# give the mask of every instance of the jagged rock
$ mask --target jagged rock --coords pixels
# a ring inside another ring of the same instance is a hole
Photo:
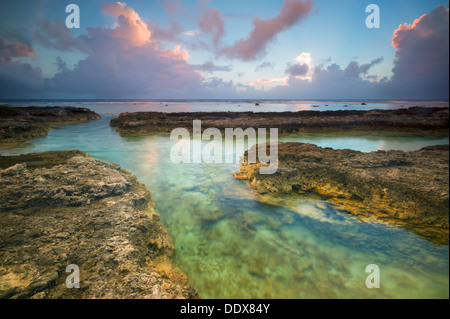
[[[0,250],[0,298],[187,298],[197,298],[197,293],[188,283],[187,277],[172,264],[174,248],[170,235],[159,221],[150,192],[129,173],[116,164],[105,163],[78,151],[64,152],[50,152],[11,157],[0,157],[0,170]],[[65,282],[70,273],[65,272],[67,265],[76,264],[80,270],[80,288],[67,289]],[[12,162],[18,163],[10,166]]]
[[[258,150],[254,147],[246,152],[239,172],[235,174],[235,178],[246,180],[260,193],[291,192],[314,192],[322,195],[337,207],[358,215],[394,223],[411,229],[420,235],[440,243],[449,243],[449,146],[431,146],[414,152],[392,151],[381,151],[366,153],[350,150],[335,150],[302,143],[279,143],[279,162],[278,171],[272,175],[261,175],[258,170],[262,163],[248,164],[248,155]]]
[[[6,106],[0,106],[0,143],[7,143],[41,137],[45,137],[48,133],[51,125],[55,125],[79,122],[99,119],[100,115],[86,108],[66,107],[26,107],[14,108]]]

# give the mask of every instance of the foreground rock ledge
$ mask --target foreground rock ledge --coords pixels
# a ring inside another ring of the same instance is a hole
[[[279,143],[279,169],[275,175],[259,175],[261,163],[253,164],[248,163],[249,152],[246,152],[239,172],[235,174],[235,178],[245,180],[260,193],[270,193],[295,191],[300,192],[315,192],[322,195],[339,208],[360,216],[384,221],[408,228],[423,237],[440,244],[448,243],[449,237],[449,146],[439,146],[427,147],[415,152],[391,151],[382,151],[367,153],[349,150],[335,150],[302,143]],[[254,146],[249,153],[257,151]]]
[[[175,113],[144,112],[132,113],[123,113],[117,118],[111,120],[111,125],[122,135],[131,135],[170,132],[176,128],[186,128],[192,132],[193,120],[202,120],[202,130],[212,127],[222,130],[226,128],[278,128],[280,133],[304,132],[344,132],[349,131],[380,132],[396,132],[420,134],[431,134],[448,135],[449,119],[449,108],[435,108],[413,107],[408,109],[392,110],[348,111],[326,111],[274,112],[263,113],[243,112]]]
[[[150,192],[129,173],[117,165],[103,162],[77,151],[51,152],[12,157],[0,157],[0,298],[193,298],[197,297],[197,293],[188,283],[187,278],[171,264],[174,248],[171,238],[160,222],[152,201]],[[67,276],[66,267],[72,264],[80,266],[80,289],[68,289],[65,284]]]
[[[86,108],[68,107],[19,107],[15,108],[7,106],[0,106],[0,143],[11,143],[34,138],[45,137],[48,133],[52,125],[56,125],[80,122],[99,119],[100,115]]]

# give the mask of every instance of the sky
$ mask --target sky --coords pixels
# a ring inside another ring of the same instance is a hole
[[[430,99],[449,100],[449,2],[440,0],[335,0],[132,0],[120,2],[108,1],[17,0],[0,2],[0,99],[198,99]],[[66,7],[69,3],[78,5],[80,12],[80,28],[68,28]],[[365,21],[372,12],[366,12],[366,6],[376,4],[379,8],[380,28],[368,28]]]

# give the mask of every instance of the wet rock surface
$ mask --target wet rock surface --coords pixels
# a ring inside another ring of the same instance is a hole
[[[313,192],[321,195],[339,208],[364,218],[380,220],[408,228],[423,237],[440,244],[449,243],[449,146],[434,146],[411,152],[395,151],[381,151],[366,153],[350,150],[335,150],[302,143],[279,143],[279,167],[277,173],[272,175],[260,175],[259,170],[261,163],[252,164],[247,162],[250,154],[258,150],[254,147],[246,152],[239,172],[235,173],[235,178],[245,180],[260,193],[299,192]]]
[[[441,134],[448,135],[449,119],[449,108],[434,108],[414,107],[409,109],[391,110],[350,111],[326,111],[274,112],[263,113],[243,112],[180,113],[161,113],[155,112],[123,113],[117,118],[111,120],[111,125],[122,135],[130,135],[169,132],[176,128],[186,128],[192,132],[193,120],[202,120],[202,130],[210,127],[217,128],[223,131],[226,128],[278,128],[280,133],[305,132],[383,131],[420,133],[421,134]]]
[[[170,235],[159,221],[150,192],[129,173],[116,164],[101,162],[79,151],[43,153],[12,157],[0,157],[0,298],[197,298],[197,293],[189,284],[186,276],[172,264],[174,248]],[[66,271],[66,266],[76,264],[80,271],[80,288],[67,289],[65,280],[71,273]]]
[[[52,125],[73,123],[99,119],[100,115],[86,108],[66,107],[17,107],[13,108],[8,106],[0,106],[0,143],[8,143],[40,137],[45,137],[48,133]]]

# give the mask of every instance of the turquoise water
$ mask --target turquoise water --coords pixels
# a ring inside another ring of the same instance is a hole
[[[437,246],[403,229],[374,222],[364,222],[333,207],[316,196],[287,194],[278,196],[259,195],[244,182],[233,179],[232,173],[239,169],[239,164],[173,164],[169,156],[172,145],[168,136],[160,135],[135,138],[123,138],[108,126],[111,117],[105,116],[98,121],[64,126],[52,130],[46,138],[37,139],[25,145],[0,148],[2,156],[32,152],[79,149],[101,160],[117,163],[137,176],[152,192],[157,210],[173,238],[176,249],[175,262],[188,276],[203,298],[449,298],[449,246]],[[303,134],[284,136],[281,140],[313,143],[323,147],[348,148],[367,152],[379,149],[397,149],[414,150],[429,145],[448,144],[448,138],[374,135]],[[378,264],[381,274],[381,289],[367,289],[365,268],[368,264]]]

